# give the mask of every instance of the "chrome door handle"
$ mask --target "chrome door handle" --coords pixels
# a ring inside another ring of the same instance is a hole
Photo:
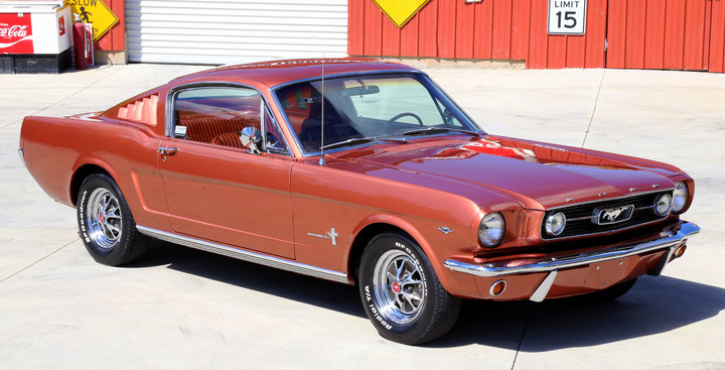
[[[178,148],[170,148],[164,147],[160,147],[157,149],[157,153],[158,153],[161,155],[175,155],[178,150]]]

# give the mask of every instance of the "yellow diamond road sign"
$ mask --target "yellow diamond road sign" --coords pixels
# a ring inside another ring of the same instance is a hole
[[[399,29],[412,18],[429,0],[372,0],[388,17]]]
[[[118,23],[118,19],[115,14],[111,11],[103,1],[99,0],[70,0],[65,3],[71,6],[72,12],[79,15],[84,23],[92,23],[93,31],[93,36],[94,42],[99,40],[104,35],[116,24]]]

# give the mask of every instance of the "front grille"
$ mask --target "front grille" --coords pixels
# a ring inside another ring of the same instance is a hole
[[[557,239],[603,233],[629,228],[635,226],[649,223],[666,218],[656,214],[653,208],[655,199],[660,195],[666,193],[673,193],[669,190],[628,197],[562,207],[547,211],[542,221],[541,231],[542,239],[546,240]],[[634,208],[631,218],[625,221],[617,223],[600,225],[596,223],[597,217],[594,213],[596,208],[614,208],[621,207],[633,204]],[[563,212],[567,220],[564,231],[558,236],[549,235],[546,231],[545,224],[547,217],[558,212]]]

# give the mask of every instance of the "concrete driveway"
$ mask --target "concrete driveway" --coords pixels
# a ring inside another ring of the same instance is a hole
[[[628,154],[673,163],[695,177],[697,188],[695,202],[684,218],[700,225],[704,231],[690,241],[687,255],[669,266],[661,277],[642,277],[630,293],[613,303],[589,304],[575,300],[507,303],[466,302],[458,324],[445,339],[423,347],[403,346],[381,339],[365,316],[354,287],[335,284],[159,242],[154,243],[146,259],[132,267],[114,268],[96,264],[87,254],[76,232],[75,210],[52,202],[41,190],[20,163],[16,151],[22,118],[27,115],[60,115],[101,110],[177,76],[206,67],[162,65],[109,66],[58,75],[0,75],[0,365],[0,369],[380,369],[396,368],[415,369],[725,369],[725,152],[725,75],[664,71],[580,70],[543,71],[480,69],[432,69],[428,71],[487,132]]]

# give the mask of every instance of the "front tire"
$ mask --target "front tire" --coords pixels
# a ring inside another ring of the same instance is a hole
[[[448,333],[455,323],[460,309],[460,299],[451,295],[443,288],[426,256],[416,242],[404,235],[395,233],[387,233],[373,237],[362,256],[359,274],[360,295],[367,315],[380,334],[385,338],[399,343],[414,345],[429,342],[439,338]]]
[[[80,188],[77,203],[77,217],[80,236],[87,250],[94,260],[105,265],[118,266],[130,263],[137,260],[145,253],[149,238],[141,234],[137,231],[135,222],[127,203],[115,181],[105,174],[93,174],[85,178]]]

